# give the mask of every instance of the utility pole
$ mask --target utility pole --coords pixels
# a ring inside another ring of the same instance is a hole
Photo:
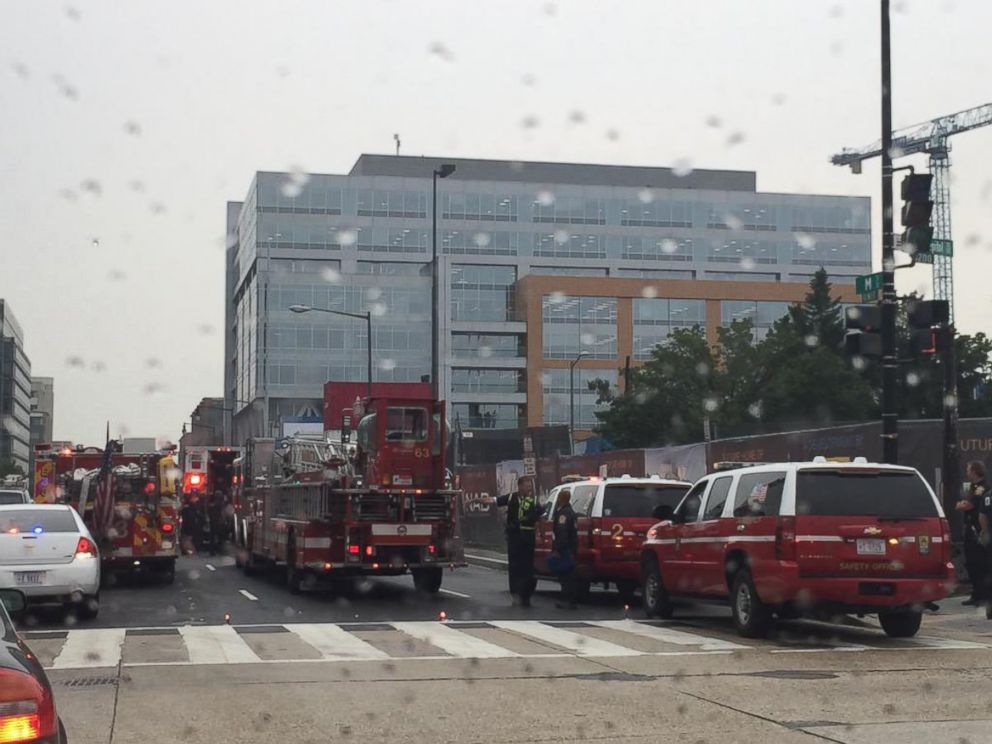
[[[898,421],[897,388],[898,360],[896,350],[896,335],[895,331],[897,308],[895,285],[894,230],[892,179],[893,173],[892,159],[891,88],[891,64],[889,0],[881,0],[881,147],[882,169],[881,177],[882,195],[882,282],[881,321],[882,371],[882,440],[883,462],[895,465],[898,461]]]

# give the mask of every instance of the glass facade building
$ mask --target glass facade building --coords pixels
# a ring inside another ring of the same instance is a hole
[[[31,453],[31,364],[24,352],[24,338],[22,329],[5,300],[0,299],[0,462],[11,461],[26,474],[30,473]]]
[[[824,265],[837,285],[853,284],[854,277],[870,271],[869,198],[758,193],[753,172],[702,170],[683,175],[661,168],[362,155],[347,175],[257,172],[244,201],[228,204],[225,398],[234,412],[228,435],[233,440],[277,432],[279,419],[321,414],[321,385],[328,380],[365,380],[368,338],[363,321],[324,313],[293,314],[288,307],[297,304],[356,313],[372,312],[373,379],[413,382],[430,373],[432,171],[442,163],[454,163],[456,172],[438,183],[437,226],[440,390],[465,428],[515,427],[523,421],[559,422],[559,380],[538,384],[546,361],[561,363],[584,351],[582,364],[610,364],[632,342],[634,362],[641,360],[675,328],[752,316],[760,338],[782,301],[755,293],[708,316],[704,300],[658,294],[619,309],[617,299],[565,290],[569,280],[678,282],[695,285],[789,284],[799,295],[814,271]],[[518,291],[528,276],[563,284],[540,299],[540,348],[528,350],[529,327]],[[540,394],[549,394],[528,406],[528,392]],[[583,422],[592,405],[582,398]]]

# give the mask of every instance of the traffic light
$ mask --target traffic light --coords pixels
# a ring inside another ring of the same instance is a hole
[[[845,328],[847,332],[845,338],[845,351],[850,356],[881,357],[881,308],[876,304],[870,305],[856,305],[845,307]]]
[[[910,331],[910,341],[911,351],[914,356],[928,356],[945,350],[945,346],[949,342],[947,330],[949,321],[949,303],[945,300],[933,300],[929,301],[915,300],[909,302],[907,306],[908,323]]]
[[[934,203],[930,199],[930,190],[933,177],[931,174],[909,174],[901,182],[901,195],[903,202],[901,220],[903,225],[902,248],[911,255],[930,254],[933,229],[929,224]]]

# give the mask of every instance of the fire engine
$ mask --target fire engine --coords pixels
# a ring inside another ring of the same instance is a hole
[[[104,533],[94,522],[94,506],[97,490],[97,482],[104,455],[100,447],[66,446],[59,450],[36,454],[36,461],[43,457],[49,464],[41,468],[50,475],[44,489],[44,500],[68,504],[78,511],[98,542],[103,576],[108,577],[120,572],[150,571],[170,584],[174,579],[178,548],[178,514],[177,487],[178,471],[171,453],[158,452],[127,454],[116,451],[112,454],[112,472],[113,516],[109,529]]]
[[[435,402],[428,396],[384,397],[359,402],[353,411],[346,412],[340,443],[317,437],[293,437],[277,442],[261,440],[247,444],[245,461],[236,465],[242,488],[235,489],[240,564],[249,575],[267,566],[285,565],[288,589],[293,593],[325,583],[338,585],[361,576],[395,576],[411,573],[417,590],[435,594],[441,587],[444,567],[465,566],[458,526],[459,495],[446,479],[445,459],[447,438],[443,403]],[[354,446],[351,441],[351,418],[359,418]],[[268,470],[262,459],[271,452]]]

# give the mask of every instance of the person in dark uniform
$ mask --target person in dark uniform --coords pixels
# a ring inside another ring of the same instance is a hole
[[[200,530],[200,516],[198,507],[196,502],[197,498],[195,494],[187,499],[181,511],[181,541],[183,554],[192,555],[197,552],[197,543]]]
[[[968,481],[967,494],[956,505],[956,510],[963,513],[964,527],[964,550],[966,569],[972,588],[970,597],[962,604],[976,606],[988,599],[988,549],[979,540],[982,530],[980,523],[980,510],[989,492],[984,464],[979,461],[972,461],[967,465],[966,476]]]
[[[569,489],[563,489],[559,491],[553,515],[553,540],[552,551],[561,570],[558,575],[561,586],[561,600],[555,605],[560,609],[577,609],[578,585],[576,559],[578,547],[577,518],[570,504],[571,493]]]
[[[984,600],[986,618],[992,620],[992,494],[985,479],[984,463],[974,462],[969,464],[969,471],[973,466],[976,470],[975,475],[982,479],[978,481],[973,481],[974,487],[973,492],[977,497],[977,504],[979,531],[978,542],[983,551],[984,563],[984,583],[982,596]]]
[[[500,496],[495,499],[496,506],[507,508],[506,527],[508,574],[510,591],[514,605],[529,607],[534,584],[535,527],[540,514],[534,493],[534,485],[531,477],[523,477],[518,480],[518,491],[505,496]]]

